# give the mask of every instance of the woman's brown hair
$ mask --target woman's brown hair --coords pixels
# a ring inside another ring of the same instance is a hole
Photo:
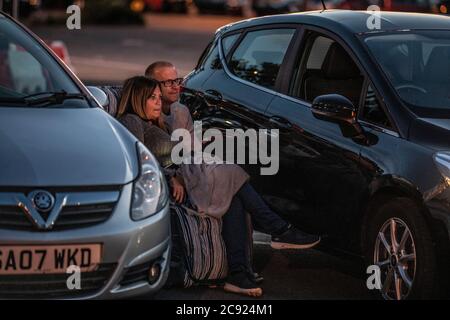
[[[136,76],[125,80],[122,90],[122,95],[119,104],[117,116],[119,118],[126,113],[130,113],[138,115],[141,118],[145,120],[150,121],[147,117],[145,111],[147,101],[152,95],[157,87],[159,87],[159,81],[142,76]],[[166,130],[162,113],[156,121],[153,121],[157,126],[164,130]]]

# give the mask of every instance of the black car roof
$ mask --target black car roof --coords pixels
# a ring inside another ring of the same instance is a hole
[[[250,19],[231,24],[218,30],[221,31],[228,31],[269,24],[290,23],[298,23],[323,27],[331,30],[342,31],[349,33],[364,33],[377,31],[378,32],[399,30],[420,29],[429,29],[433,30],[444,29],[450,29],[450,17],[444,15],[381,11],[380,13],[381,23],[381,29],[377,30],[371,30],[367,27],[367,23],[370,13],[366,11],[336,10],[323,10],[321,11],[315,11],[269,16]]]

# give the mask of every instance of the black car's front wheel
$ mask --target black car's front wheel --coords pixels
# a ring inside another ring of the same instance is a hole
[[[422,299],[432,298],[437,274],[435,250],[429,229],[418,205],[410,199],[398,197],[390,200],[378,207],[368,220],[366,244],[366,256],[369,264],[378,266],[380,271],[380,281],[381,287],[379,291],[383,299],[391,300]]]

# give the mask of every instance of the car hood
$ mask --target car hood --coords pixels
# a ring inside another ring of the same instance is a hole
[[[439,150],[444,150],[442,149],[450,150],[450,119],[446,119],[426,118],[417,118],[412,124],[410,131],[409,139],[414,142],[426,145],[432,148]]]
[[[138,167],[135,143],[136,139],[119,123],[102,110],[97,108],[85,109],[56,109],[0,108],[0,187],[14,187],[93,186],[116,185],[122,185],[134,180],[138,173]]]

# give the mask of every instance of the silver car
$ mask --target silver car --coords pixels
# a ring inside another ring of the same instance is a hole
[[[156,160],[146,147],[100,107],[101,95],[94,97],[58,58],[35,36],[24,27],[5,15],[0,14],[0,298],[122,298],[155,292],[163,286],[167,278],[170,253],[170,222],[167,185]]]

